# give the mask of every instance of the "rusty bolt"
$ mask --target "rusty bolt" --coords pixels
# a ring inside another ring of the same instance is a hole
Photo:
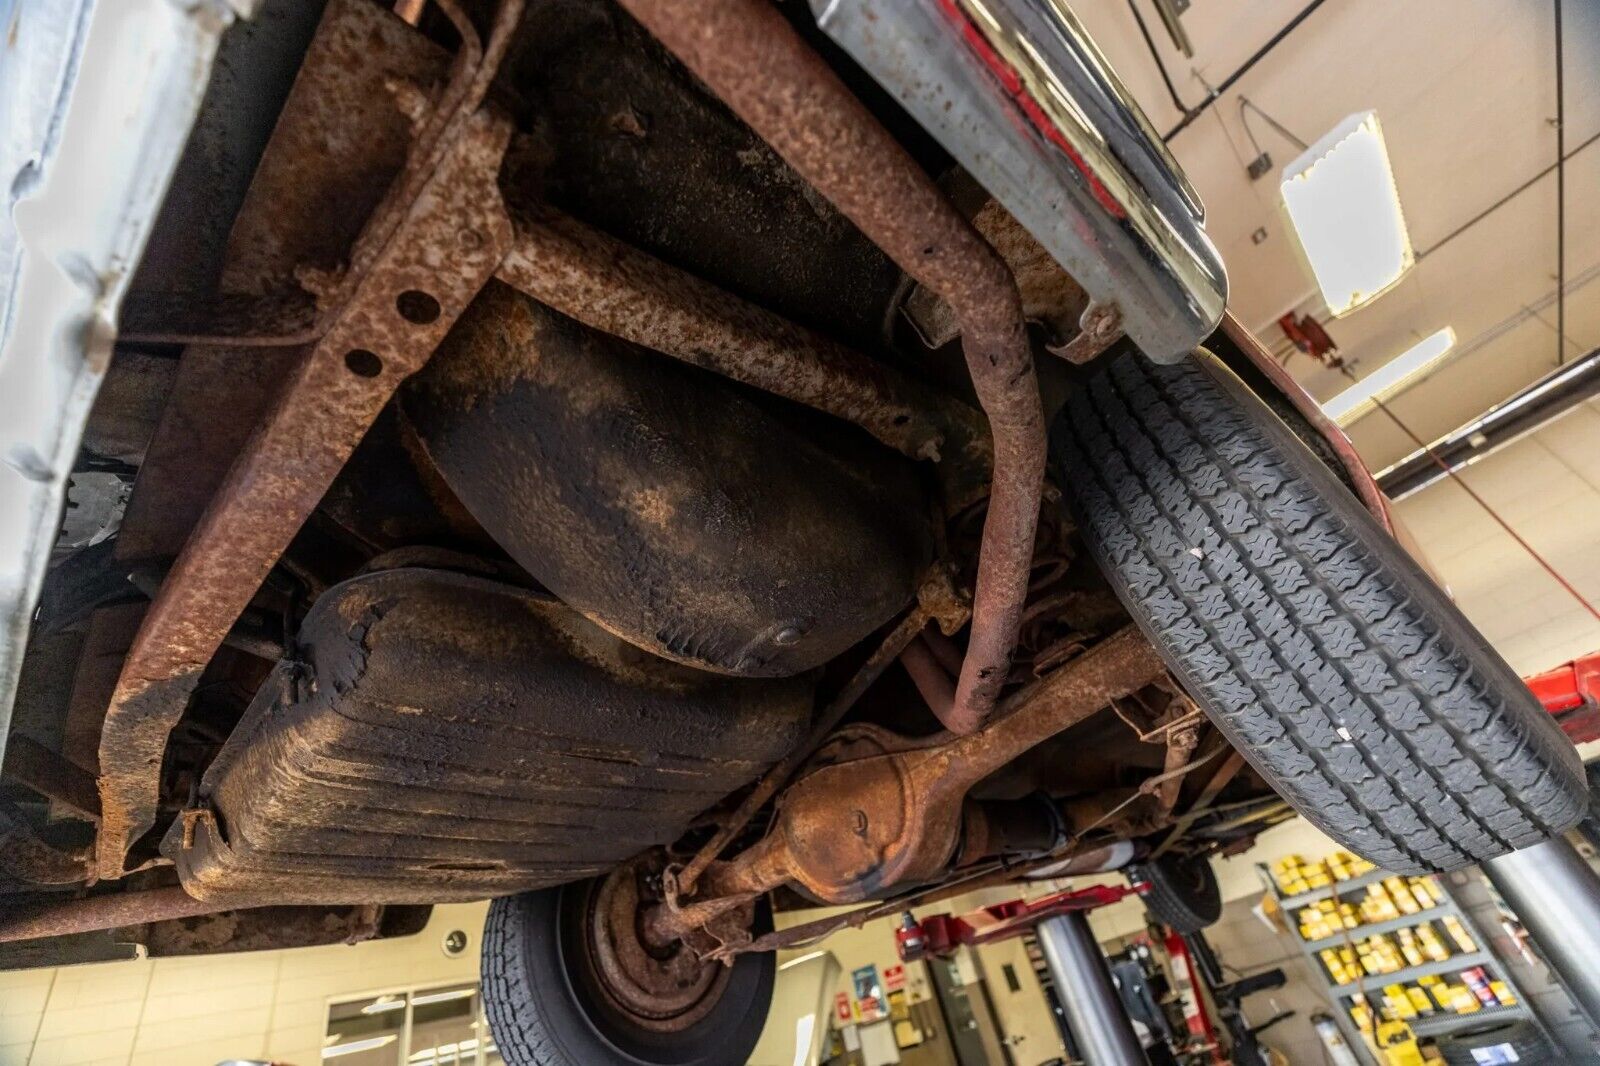
[[[1108,338],[1114,335],[1121,329],[1122,319],[1120,307],[1114,303],[1093,303],[1086,311],[1083,318],[1088,320],[1080,323],[1086,332],[1100,338]]]
[[[855,834],[862,837],[866,836],[868,825],[868,821],[866,813],[863,810],[857,809],[852,812],[852,829]]]

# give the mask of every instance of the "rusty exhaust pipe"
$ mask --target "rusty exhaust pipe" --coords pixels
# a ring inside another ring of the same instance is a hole
[[[196,899],[177,886],[96,896],[15,908],[0,919],[0,943],[5,943],[112,929],[161,921],[205,915],[244,908],[237,902],[222,904]]]
[[[994,446],[994,468],[980,554],[970,637],[947,727],[963,735],[985,723],[1008,673],[1026,591],[1040,503],[1046,445],[1042,409],[1017,285],[1007,265],[942,195],[928,177],[767,0],[707,0],[688,6],[674,0],[620,0],[621,4],[804,178],[912,277],[945,300],[960,322],[964,352],[977,396],[989,420]]]
[[[948,728],[955,702],[954,695],[955,687],[950,675],[923,638],[919,637],[908,644],[900,656],[900,662],[930,710]]]

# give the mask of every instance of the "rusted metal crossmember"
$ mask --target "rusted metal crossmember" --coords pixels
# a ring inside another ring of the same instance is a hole
[[[508,119],[480,104],[521,12],[522,0],[502,0],[487,48],[453,3],[442,5],[462,32],[463,45],[453,73],[432,113],[418,117],[418,132],[403,169],[352,250],[342,297],[231,469],[175,562],[144,618],[115,688],[101,735],[101,825],[95,862],[102,878],[121,877],[129,847],[155,823],[162,760],[167,739],[217,648],[402,381],[424,364],[462,311],[493,275],[512,243],[512,229],[496,180],[513,129]]]
[[[687,274],[551,208],[517,212],[517,244],[499,271],[501,279],[550,307],[593,328],[859,424],[884,444],[915,459],[937,459],[948,431],[936,417],[932,399],[894,371],[775,314],[748,303],[695,276]]]

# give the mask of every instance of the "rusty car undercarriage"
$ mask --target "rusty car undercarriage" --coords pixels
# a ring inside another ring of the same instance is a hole
[[[1046,429],[1085,368],[1130,348],[1123,310],[1091,295],[816,30],[803,6],[756,0],[438,0],[425,4],[330,0],[323,14],[250,31],[305,39],[252,155],[238,130],[199,128],[122,318],[115,362],[85,439],[85,465],[132,486],[117,532],[58,566],[34,638],[70,644],[58,724],[13,730],[0,809],[0,942],[109,930],[156,951],[233,950],[414,931],[418,907],[603,878],[597,944],[623,999],[701,996],[726,963],[987,883],[1103,867],[1114,844],[1148,855],[1228,849],[1293,812],[1186,693],[1096,566],[1046,464]],[[1313,448],[1382,524],[1383,500],[1342,436],[1230,316],[1206,343]],[[848,912],[775,930],[754,917],[769,899],[781,909],[850,904]]]
[[[3,922],[6,938],[262,905],[394,904],[478,898],[596,874],[652,846],[685,847],[653,925],[682,936],[783,885],[832,903],[869,901],[919,886],[1054,865],[1092,843],[1151,834],[1217,802],[1239,768],[1092,572],[1044,486],[1044,423],[1029,334],[1050,329],[1083,362],[1120,338],[1075,331],[1088,299],[992,203],[980,204],[991,240],[1023,264],[1020,278],[776,10],[758,2],[711,5],[692,34],[677,36],[669,5],[625,4],[751,128],[746,130],[610,5],[498,4],[485,34],[451,2],[428,12],[444,46],[366,0],[335,0],[310,46],[232,230],[219,290],[202,296],[144,290],[124,317],[123,345],[178,360],[114,550],[120,566],[164,566],[150,602],[99,607],[89,626],[99,659],[123,654],[120,671],[80,670],[72,706],[104,721],[68,723],[75,735],[96,735],[97,794],[48,795],[96,823],[92,858],[48,857],[79,886],[180,875],[182,888],[99,895]],[[618,716],[563,738],[543,772],[557,779],[616,760],[614,787],[657,790],[668,773],[694,780],[586,856],[572,832],[529,841],[556,801],[490,783],[495,772],[533,773],[534,742],[502,768],[480,761],[517,743],[515,721],[494,736],[475,687],[504,683],[576,726],[581,700],[601,700]],[[649,218],[643,185],[678,167],[672,182],[720,181],[745,198],[716,219]],[[463,731],[420,729],[378,753],[348,730],[370,685],[375,728],[406,699],[428,716],[459,701]],[[543,111],[496,90],[496,74],[539,62],[527,14],[579,39],[548,72]],[[955,387],[940,387],[877,354],[942,316],[960,340],[924,354]],[[746,212],[765,211],[792,231],[723,257]],[[386,855],[385,841],[426,827],[440,830],[418,854]],[[625,734],[654,714],[675,716],[659,738]],[[760,528],[724,528],[720,505],[754,514]],[[1040,747],[1079,726],[1061,746],[1090,749],[1081,763]],[[781,793],[779,821],[763,836],[751,823]],[[371,833],[324,831],[362,808]],[[826,261],[812,267],[789,261],[805,240]],[[962,396],[951,349],[964,355],[973,397]],[[729,751],[694,767],[700,744]],[[476,825],[456,788],[484,806]],[[685,716],[708,712],[700,742]],[[645,745],[685,749],[643,760]]]

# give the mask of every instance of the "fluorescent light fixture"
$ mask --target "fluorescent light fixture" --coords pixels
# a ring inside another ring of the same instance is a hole
[[[782,964],[777,968],[781,971],[803,964],[824,956],[828,954],[828,950],[824,949],[811,952],[788,961]]]
[[[1372,409],[1376,400],[1380,401],[1401,391],[1445,356],[1454,347],[1456,336],[1452,327],[1445,327],[1423,339],[1389,362],[1322,405],[1325,413],[1340,425],[1348,425]]]
[[[1415,262],[1380,124],[1374,111],[1352,114],[1285,168],[1280,189],[1285,207],[1330,312],[1337,318],[1371,301],[1393,287]]]
[[[383,1047],[395,1042],[398,1038],[395,1033],[383,1036],[354,1041],[324,1048],[320,1054],[324,1060],[358,1053]]]
[[[467,998],[473,996],[476,992],[476,987],[467,987],[436,992],[413,995],[412,1002],[414,1006],[419,1006]]]
[[[368,1016],[386,1012],[403,1010],[405,1006],[405,1001],[403,997],[384,995],[375,1000],[361,1009],[361,1013]]]

